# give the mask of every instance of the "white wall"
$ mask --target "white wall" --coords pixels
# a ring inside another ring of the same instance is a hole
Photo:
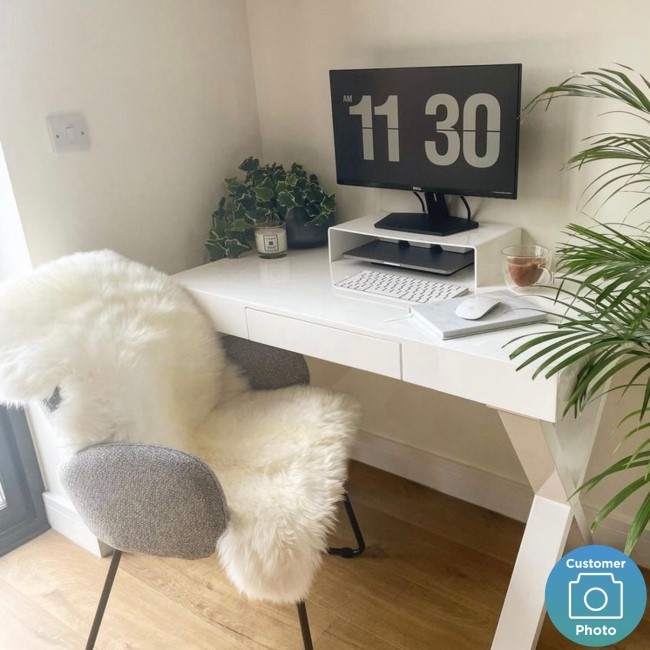
[[[502,0],[495,2],[424,0],[330,0],[326,3],[315,0],[247,0],[264,156],[267,161],[303,161],[338,195],[340,221],[389,209],[420,209],[411,193],[336,186],[328,76],[329,68],[380,67],[523,62],[523,104],[543,89],[566,78],[571,73],[620,61],[648,73],[647,25],[650,18],[650,4],[635,0],[607,3],[588,0],[533,2],[529,0]],[[496,415],[479,405],[337,366],[314,363],[315,380],[360,394],[366,411],[365,430],[522,483],[526,480]],[[595,116],[605,107],[576,101],[558,102],[546,113],[539,109],[525,119],[521,131],[519,200],[469,199],[479,219],[521,224],[528,238],[553,247],[562,238],[561,230],[576,217],[576,204],[588,177],[577,173],[560,173],[561,166],[578,145],[580,138],[605,127]],[[614,446],[610,431],[625,407],[610,401],[590,471],[609,463]],[[612,494],[610,485],[585,498],[595,508]],[[628,506],[623,517],[633,512]]]
[[[0,282],[16,273],[26,272],[31,268],[31,264],[22,226],[18,212],[11,182],[6,165],[2,148],[0,143]]]
[[[91,0],[0,0],[0,133],[27,242],[35,265],[74,251],[107,247],[171,273],[201,263],[210,216],[222,191],[222,182],[245,156],[259,152],[260,144],[245,3],[237,0]],[[55,155],[50,148],[45,122],[46,114],[81,110],[87,117],[92,143],[91,151]]]
[[[243,157],[260,153],[260,140],[245,2],[237,0],[91,0],[0,0],[0,136],[13,188],[13,194],[0,156],[0,279],[29,268],[28,247],[34,265],[80,250],[111,248],[131,258],[173,273],[202,263],[211,213],[223,191],[223,178],[232,174]],[[56,470],[63,454],[46,419],[36,410],[28,412],[47,487],[46,504],[50,523],[96,553],[99,549],[62,496]],[[89,151],[55,156],[50,147],[45,121],[48,113],[82,111],[87,117],[92,144]]]

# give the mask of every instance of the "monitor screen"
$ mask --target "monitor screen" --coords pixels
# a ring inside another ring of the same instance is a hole
[[[516,198],[521,72],[521,64],[349,70],[331,70],[330,78],[337,176],[340,184],[415,190],[445,194]]]

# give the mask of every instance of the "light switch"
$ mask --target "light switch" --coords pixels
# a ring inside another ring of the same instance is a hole
[[[65,114],[59,114],[49,115],[46,119],[47,124],[53,149],[57,153],[85,150],[90,149],[90,138],[85,116],[80,113],[69,113]]]

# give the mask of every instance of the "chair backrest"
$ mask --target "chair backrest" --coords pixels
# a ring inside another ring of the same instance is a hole
[[[121,443],[110,443],[90,447],[78,452],[60,466],[59,475],[65,489],[86,525],[100,540],[118,550],[170,557],[193,559],[208,557],[215,552],[217,541],[226,528],[228,521],[228,510],[224,493],[215,475],[205,463],[193,455],[177,450],[157,446]]]
[[[300,354],[234,336],[222,336],[222,342],[227,358],[238,366],[247,378],[252,389],[259,390],[270,390],[298,384],[309,384],[310,378],[309,370],[304,357]]]

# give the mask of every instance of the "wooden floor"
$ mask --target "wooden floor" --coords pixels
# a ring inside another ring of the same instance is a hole
[[[307,602],[316,650],[480,650],[489,648],[524,525],[361,464],[353,465],[349,491],[369,546],[365,555],[352,561],[328,556]],[[215,557],[200,561],[186,561],[124,555],[96,647],[102,649],[138,649],[298,650],[302,647],[295,608],[247,602],[236,593],[219,570]],[[51,648],[82,649],[109,561],[96,558],[51,531],[0,559],[0,649],[5,650],[45,650]],[[615,647],[621,650],[647,650],[650,646],[650,621],[647,617],[632,635]],[[546,621],[538,650],[574,650],[579,647],[565,639]],[[333,542],[351,541],[347,527],[342,523]]]

